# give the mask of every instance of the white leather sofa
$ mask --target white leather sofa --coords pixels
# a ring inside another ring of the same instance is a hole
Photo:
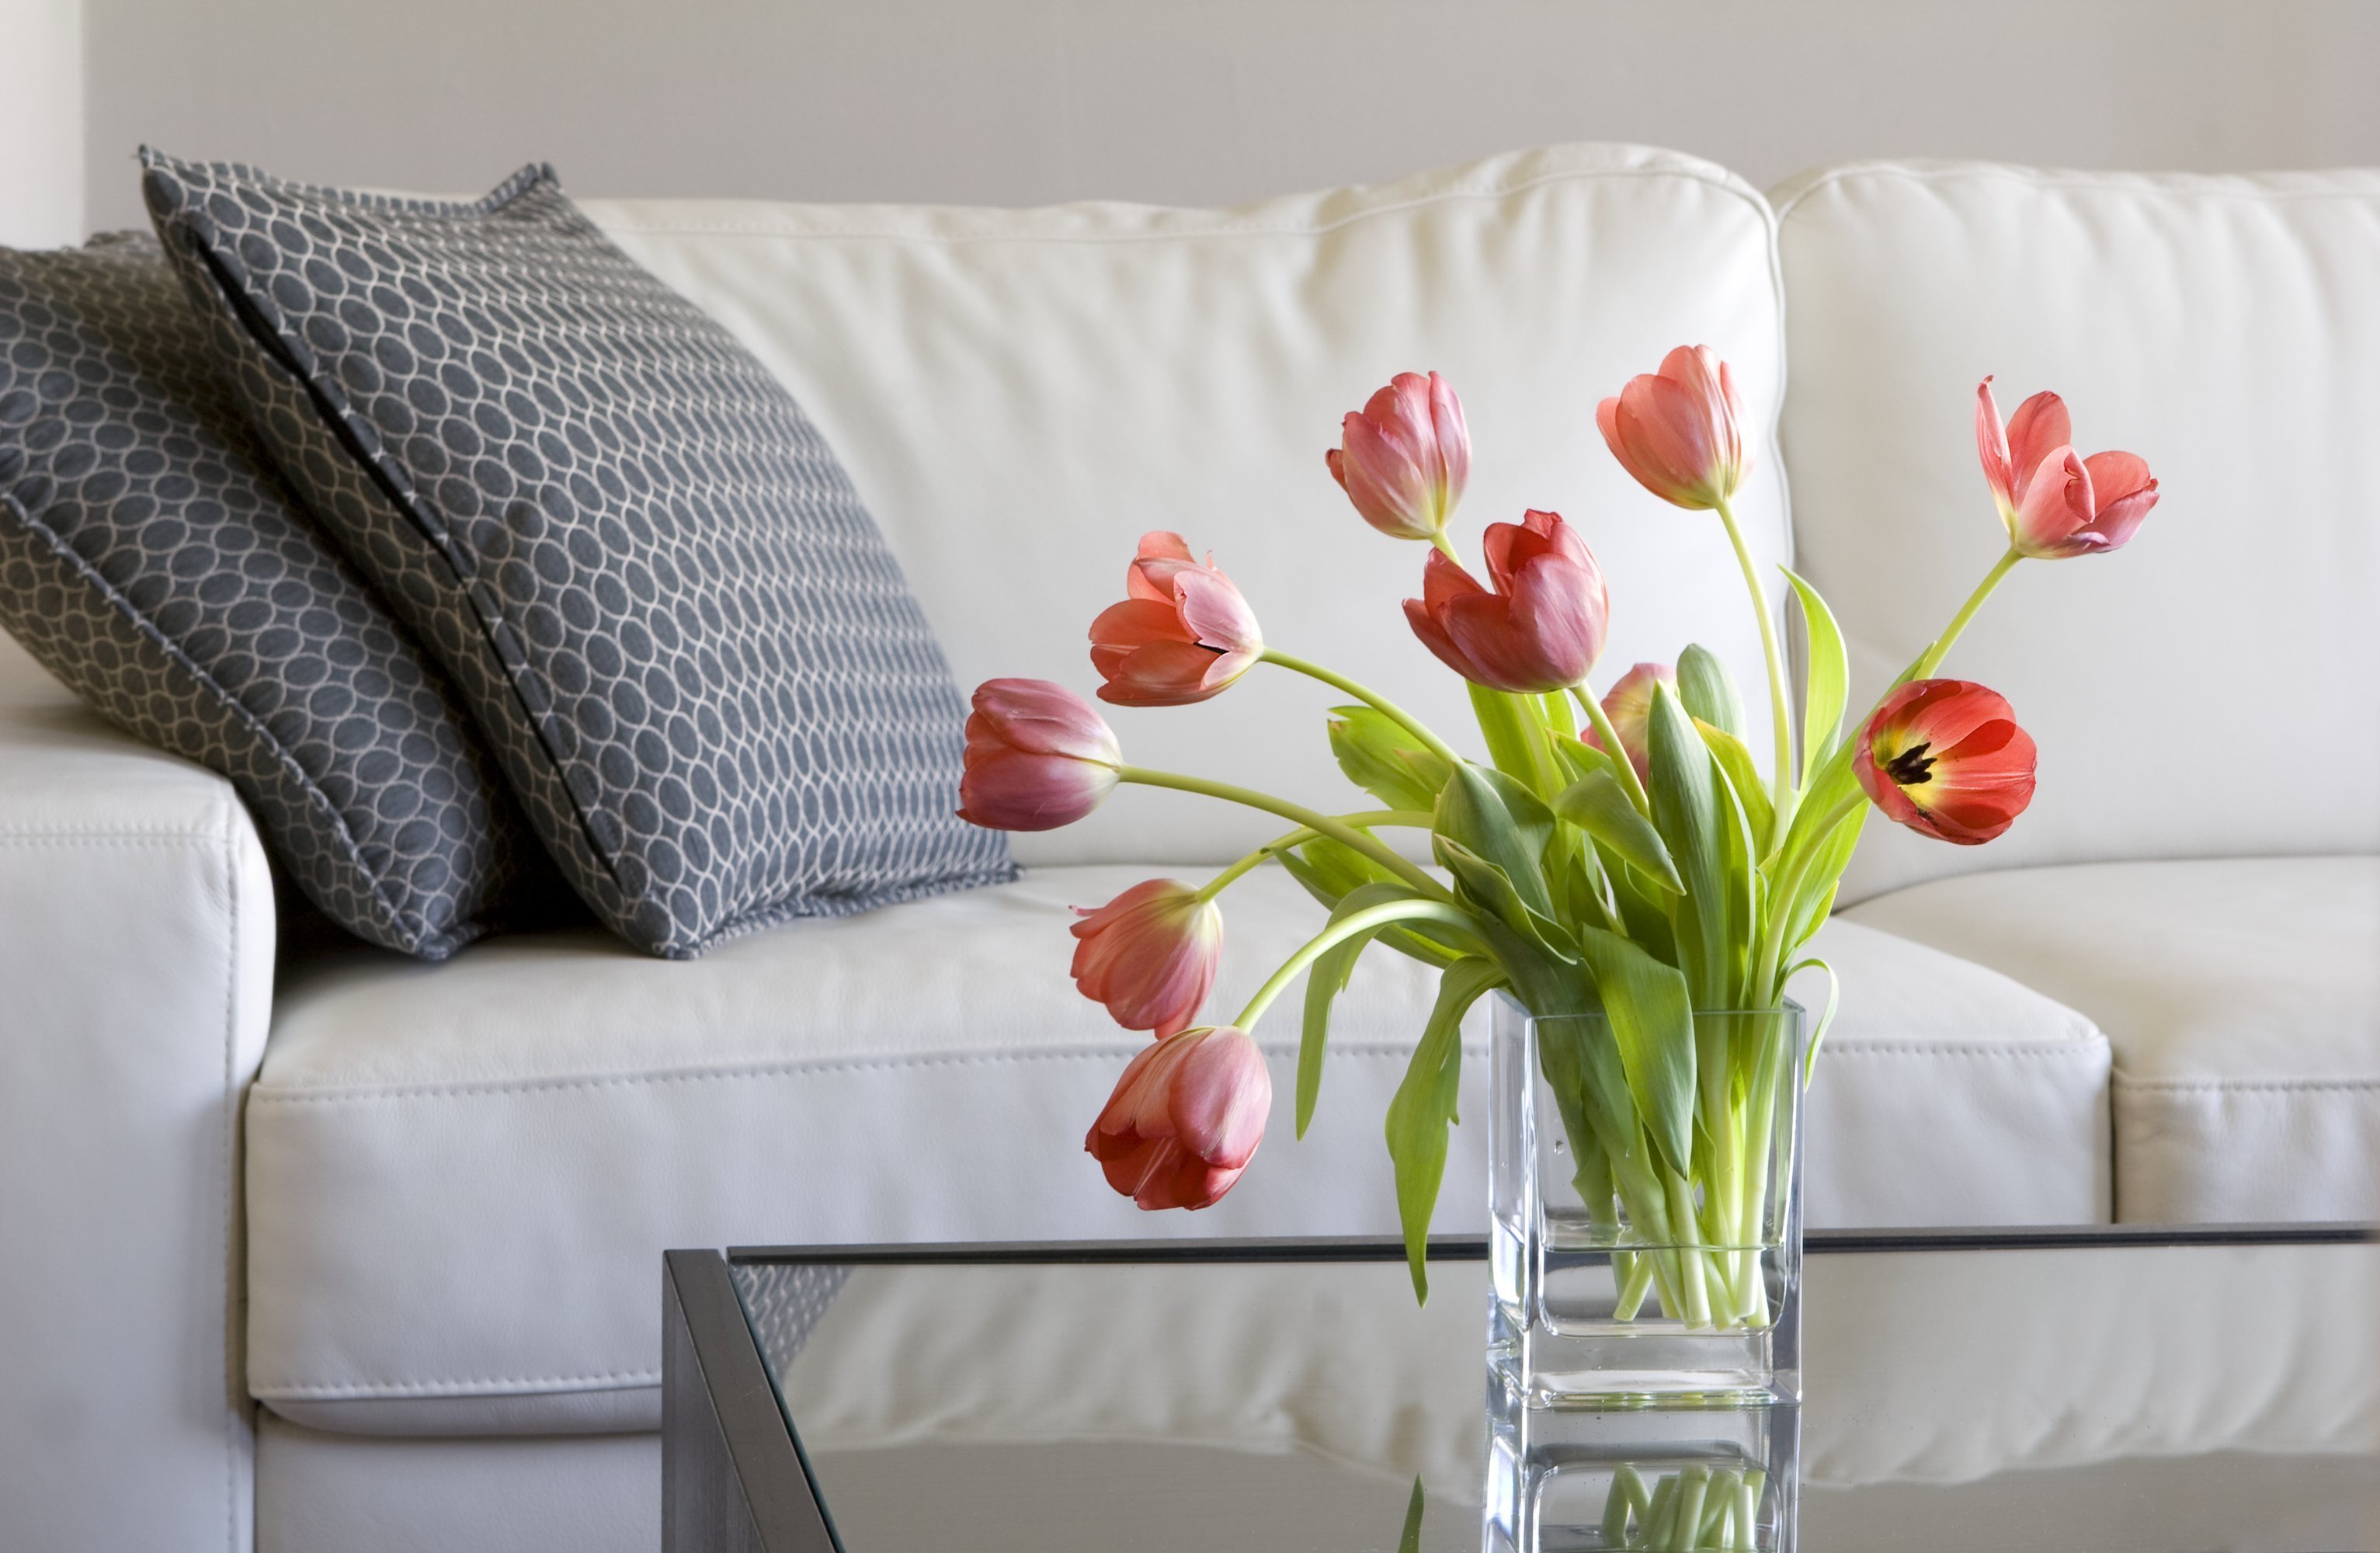
[[[2364,452],[2380,415],[2380,175],[2196,180],[1877,164],[1820,172],[1767,199],[1718,168],[1658,152],[1579,146],[1227,212],[1090,206],[1028,212],[662,201],[589,206],[631,252],[722,318],[783,375],[839,450],[923,597],[963,683],[1007,673],[1087,682],[1082,634],[1146,528],[1178,528],[1241,581],[1275,641],[1398,686],[1441,727],[1460,727],[1460,696],[1397,613],[1420,559],[1360,525],[1321,468],[1339,416],[1397,370],[1437,367],[1463,393],[1478,452],[1465,526],[1546,504],[1581,524],[1613,579],[1616,670],[1699,639],[1747,664],[1755,638],[1716,527],[1645,497],[1600,448],[1592,404],[1683,340],[1718,347],[1766,417],[1746,516],[1767,562],[1792,559],[1833,598],[1869,691],[1915,652],[2001,546],[1969,431],[1974,382],[2066,393],[2083,444],[2141,452],[2166,499],[2123,554],[2021,568],[1951,665],[2008,693],[2043,748],[2040,796],[2001,843],[1965,852],[1875,828],[1828,939],[1846,989],[1809,1110],[1808,1215],[1815,1225],[2380,1218],[2380,503]],[[1390,1231],[1395,1217],[1378,1122],[1424,1007],[1417,967],[1376,954],[1342,1006],[1318,1123],[1302,1144],[1279,1128],[1232,1197],[1206,1214],[1144,1217],[1107,1190],[1078,1141],[1135,1044],[1067,982],[1066,912],[1157,872],[1194,876],[1270,834],[1270,821],[1134,791],[1077,829],[1019,840],[1019,884],[750,937],[688,965],[646,960],[593,933],[493,940],[436,967],[362,950],[276,958],[273,891],[255,832],[226,783],[113,733],[0,642],[0,1541],[20,1549],[649,1549],[658,1539],[659,1251],[722,1243]],[[1254,677],[1207,707],[1116,717],[1131,756],[1324,798],[1335,792],[1315,686]],[[1316,921],[1290,881],[1262,869],[1227,895],[1229,1005]],[[1439,1224],[1478,1225],[1485,1151],[1473,1074]],[[1286,1086],[1293,1029],[1261,1032]]]

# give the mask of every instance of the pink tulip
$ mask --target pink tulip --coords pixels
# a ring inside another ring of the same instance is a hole
[[[1462,407],[1452,389],[1434,371],[1427,374],[1402,373],[1372,396],[1363,411],[1347,413],[1342,421],[1342,445],[1325,454],[1328,467],[1361,516],[1374,528],[1394,538],[1429,540],[1441,531],[1461,499],[1467,479],[1470,450]]]
[[[1608,630],[1609,606],[1604,579],[1591,552],[1557,513],[1530,510],[1522,525],[1488,525],[1483,545],[1494,590],[1482,587],[1460,565],[1435,550],[1426,560],[1424,599],[1405,601],[1404,609],[1413,631],[1439,660],[1475,684],[1519,694],[1564,689],[1585,678],[1601,652]]]
[[[1677,683],[1675,670],[1669,665],[1640,661],[1612,686],[1600,703],[1640,781],[1649,780],[1649,720],[1656,684],[1667,685],[1674,691]],[[1598,749],[1605,748],[1597,733],[1590,728],[1581,735],[1585,743]]]
[[[1249,1036],[1235,1027],[1189,1028],[1146,1048],[1129,1064],[1087,1137],[1086,1147],[1099,1162],[1110,1184],[1146,1209],[1206,1207],[1220,1199],[1238,1179],[1262,1141],[1272,1088],[1264,1057]]]
[[[1100,613],[1090,628],[1092,661],[1104,681],[1098,693],[1102,700],[1130,706],[1175,706],[1202,701],[1220,692],[1259,660],[1264,646],[1257,622],[1237,588],[1211,561],[1200,566],[1179,534],[1159,531],[1145,535],[1127,574],[1128,599]]]
[[[2044,391],[2025,400],[2003,428],[1987,376],[1978,387],[1975,423],[1979,456],[2012,544],[2025,557],[2052,559],[2114,551],[2128,542],[2158,500],[2157,484],[2143,460],[2129,453],[2105,452],[2080,458],[2072,448],[2070,417],[2058,394]]]
[[[1610,450],[1630,474],[1657,496],[1686,509],[1712,509],[1733,496],[1748,466],[1741,431],[1742,412],[1729,367],[1706,346],[1670,350],[1657,373],[1633,377],[1616,397],[1604,399],[1597,406],[1597,422]]]
[[[1219,908],[1185,883],[1155,879],[1134,886],[1099,909],[1075,911],[1080,919],[1070,928],[1077,941],[1070,971],[1083,995],[1104,1005],[1120,1025],[1166,1037],[1190,1025],[1202,1006],[1216,977],[1221,951],[1222,921]]]
[[[1911,682],[1890,695],[1861,730],[1852,768],[1863,789],[1888,818],[1924,835],[1959,844],[1979,844],[2001,835],[2026,807],[2035,788],[2035,742],[2016,723],[2010,704],[1994,691],[1973,682],[1937,679]]]
[[[1004,677],[985,682],[973,695],[973,711],[966,722],[960,817],[985,828],[1014,831],[1047,831],[1073,823],[1094,810],[1118,782],[1123,755],[1115,736],[1093,707],[1062,686],[1045,681]]]

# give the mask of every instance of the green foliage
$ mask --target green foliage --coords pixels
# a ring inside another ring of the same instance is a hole
[[[1491,959],[1476,958],[1459,961],[1441,978],[1439,995],[1405,1074],[1387,1110],[1386,1136],[1394,1169],[1401,1221],[1416,1296],[1425,1303],[1427,1296],[1426,1260],[1427,1230],[1441,1183],[1451,1126],[1455,1125],[1461,1060],[1461,1025],[1465,1013],[1482,995],[1505,982],[1502,969]]]
[[[1730,919],[1727,815],[1718,794],[1719,776],[1706,746],[1678,698],[1664,686],[1657,686],[1648,720],[1649,792],[1655,823],[1686,888],[1673,899],[1670,912],[1682,971],[1688,979],[1695,1007],[1724,1006]]]
[[[1627,940],[1584,926],[1578,931],[1580,953],[1589,968],[1616,1046],[1627,1092],[1665,1166],[1682,1174],[1690,1164],[1695,1094],[1696,1055],[1692,1002],[1684,977],[1676,967],[1661,963]]]
[[[1773,806],[1767,788],[1761,779],[1751,752],[1741,737],[1698,719],[1696,727],[1741,805],[1750,831],[1755,857],[1765,854],[1770,845],[1773,824]]]
[[[1698,644],[1688,645],[1676,663],[1678,695],[1690,715],[1741,740],[1745,739],[1748,721],[1739,690],[1723,661]]]
[[[1533,787],[1537,782],[1536,751],[1540,737],[1530,726],[1536,715],[1536,699],[1500,692],[1471,683],[1466,688],[1495,769]]]
[[[1330,746],[1341,770],[1354,784],[1392,808],[1426,812],[1432,808],[1451,770],[1446,759],[1427,748],[1401,724],[1371,707],[1357,705],[1333,708],[1329,727]]]
[[[1803,699],[1803,734],[1800,773],[1804,784],[1833,752],[1846,704],[1848,683],[1847,656],[1840,631],[1823,598],[1803,578],[1787,568],[1784,572],[1800,603],[1804,627],[1807,661]]]
[[[1608,767],[1594,770],[1564,791],[1556,800],[1552,811],[1560,818],[1582,828],[1593,838],[1668,892],[1678,892],[1685,888],[1658,831],[1638,810],[1615,775]]]
[[[1344,989],[1361,952],[1385,928],[1386,924],[1349,935],[1324,951],[1309,968],[1295,1092],[1295,1134],[1302,1137],[1309,1125],[1318,1098],[1330,1013],[1337,995]],[[1423,898],[1408,884],[1385,882],[1363,885],[1343,897],[1331,913],[1330,927],[1375,906]]]
[[[1401,883],[1383,865],[1328,837],[1318,837],[1293,848],[1285,848],[1272,855],[1298,883],[1327,910],[1335,910],[1350,892],[1370,883]],[[1458,929],[1443,923],[1423,922],[1390,926],[1377,936],[1379,942],[1435,968],[1445,968],[1465,954],[1478,952],[1477,941]]]

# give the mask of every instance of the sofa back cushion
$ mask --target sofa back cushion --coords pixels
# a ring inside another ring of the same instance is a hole
[[[1398,370],[1439,369],[1463,395],[1476,450],[1460,538],[1475,554],[1479,525],[1551,507],[1581,525],[1609,574],[1615,634],[1597,681],[1697,638],[1729,654],[1761,722],[1757,636],[1717,523],[1664,506],[1637,488],[1607,454],[1593,423],[1594,404],[1682,342],[1707,342],[1730,360],[1762,431],[1742,515],[1767,561],[1786,556],[1782,479],[1768,432],[1781,382],[1779,305],[1769,212],[1754,190],[1707,164],[1625,147],[1568,147],[1511,156],[1396,183],[1207,212],[1104,204],[1019,211],[679,201],[587,202],[586,209],[633,256],[727,324],[791,386],[839,454],[906,570],[965,687],[992,675],[1029,675],[1092,689],[1085,631],[1096,612],[1123,597],[1124,571],[1143,530],[1177,529],[1247,593],[1272,644],[1372,682],[1451,734],[1469,724],[1462,688],[1409,634],[1398,601],[1418,592],[1423,547],[1384,539],[1363,525],[1324,470],[1342,418]],[[1322,712],[1343,697],[1267,669],[1201,707],[1113,712],[1129,760],[1196,770],[1337,808],[1357,802],[1328,755]],[[1017,839],[1026,862],[1220,861],[1281,831],[1278,819],[1172,794],[1136,790],[1072,829]]]
[[[1845,900],[1973,868],[2116,859],[2380,850],[2380,728],[2371,680],[2380,649],[2380,493],[2364,450],[2380,418],[2380,172],[2217,177],[2038,172],[1987,165],[1869,164],[1820,172],[1778,191],[1793,380],[1782,427],[1805,571],[1830,597],[1851,643],[1859,707],[1923,648],[2007,543],[1977,462],[1971,417],[1976,382],[1990,372],[2003,414],[2043,387],[2067,398],[2080,453],[2122,448],[2143,456],[2161,483],[2161,501],[2128,548],[2108,556],[2021,564],[1944,666],[2003,692],[2040,745],[2039,787],[2029,812],[1988,848],[1954,848],[1875,826],[1845,887]]]

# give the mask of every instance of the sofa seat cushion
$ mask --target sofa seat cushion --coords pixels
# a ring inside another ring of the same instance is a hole
[[[1142,1037],[1119,1029],[1068,980],[1067,906],[1101,904],[1148,870],[1091,865],[1030,872],[1018,883],[752,934],[689,965],[643,959],[592,930],[491,941],[433,973],[362,949],[291,968],[279,993],[272,1044],[248,1110],[251,1391],[285,1416],[322,1428],[422,1435],[651,1427],[658,1418],[659,1253],[670,1245],[1393,1232],[1398,1220],[1380,1123],[1431,999],[1435,977],[1418,964],[1376,949],[1339,1004],[1318,1117],[1304,1141],[1289,1134],[1298,993],[1262,1029],[1278,1099],[1271,1135],[1232,1194],[1200,1214],[1144,1214],[1110,1190],[1081,1147],[1085,1132]],[[1808,1165],[1815,1222],[2106,1218],[2105,1049],[2086,1023],[1991,971],[1846,923],[1821,936],[1850,986],[1823,1070]],[[1271,967],[1321,924],[1321,912],[1279,869],[1259,869],[1226,896],[1227,961],[1211,1012],[1228,1018]],[[1468,1033],[1457,1131],[1436,1224],[1442,1232],[1485,1229],[1485,1010]]]
[[[2117,1216],[2128,1222],[2340,1220],[2380,1219],[2380,856],[2336,856],[2113,864],[2021,869],[1935,881],[1869,901],[1847,914],[1858,921],[1951,951],[2005,973],[2091,1016],[2112,1044]]]

